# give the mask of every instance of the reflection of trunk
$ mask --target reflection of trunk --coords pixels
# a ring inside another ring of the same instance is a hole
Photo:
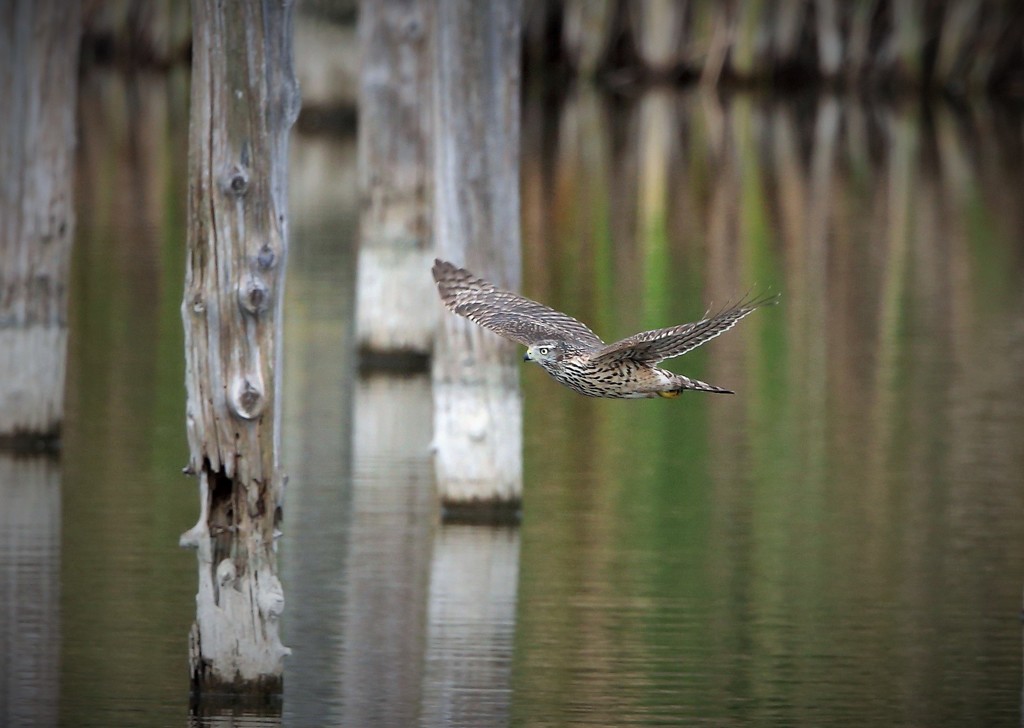
[[[359,19],[362,54],[359,136],[359,174],[362,205],[357,291],[357,338],[366,365],[378,357],[402,359],[394,363],[424,370],[440,310],[429,272],[434,253],[430,214],[432,101],[430,97],[430,15],[433,2],[385,2],[370,0],[362,2]]]
[[[287,243],[287,139],[300,104],[291,66],[291,5],[274,2],[226,4],[204,0],[194,3],[194,45],[190,135],[189,237],[182,316],[185,330],[188,437],[191,469],[199,476],[201,515],[195,527],[182,536],[182,544],[197,548],[199,560],[197,618],[190,637],[190,662],[193,687],[198,694],[216,689],[273,694],[281,690],[284,648],[278,640],[278,621],[284,597],[277,576],[275,530],[281,515],[283,476],[278,461],[280,405],[278,400],[281,306]]]
[[[68,265],[74,226],[72,199],[72,173],[76,102],[80,4],[76,1],[38,0],[0,0],[0,114],[0,340],[0,444],[29,445],[54,443],[59,435],[63,406]]]
[[[503,725],[509,723],[513,639],[515,623],[520,540],[518,529],[454,525],[441,527],[435,534],[431,565],[421,723],[425,725],[463,724],[482,725]]]
[[[283,699],[294,726],[361,725],[344,720],[337,700],[344,646],[337,627],[345,594],[346,540],[352,526],[350,502],[352,406],[355,359],[352,334],[354,273],[353,241],[359,212],[355,194],[355,137],[299,134],[292,137],[290,189],[292,220],[284,319],[287,345],[284,349],[283,413],[282,460],[288,464],[288,502],[280,554],[281,578],[288,588],[288,610],[282,636],[294,653],[288,660]],[[316,50],[296,44],[296,61]]]
[[[431,487],[429,453],[432,402],[430,380],[426,374],[403,377],[379,375],[360,376],[356,385],[353,443],[352,524],[346,537],[346,589],[342,601],[344,625],[343,674],[344,725],[416,725],[423,672],[427,594],[431,554],[431,537],[435,529],[436,503]]]
[[[60,665],[60,523],[61,506],[60,470],[56,461],[47,457],[16,458],[0,455],[0,564],[0,653],[7,669],[0,672],[0,725],[57,725]]]
[[[433,76],[435,112],[435,238],[438,256],[462,265],[506,288],[520,288],[519,161],[519,30],[520,7],[515,0],[487,3],[453,0],[437,4]],[[514,347],[463,318],[445,314],[436,344],[434,361],[436,470],[442,499],[451,512],[467,506],[515,508],[520,498],[522,421]]]
[[[673,140],[677,135],[678,121],[675,115],[675,97],[666,91],[652,90],[643,96],[639,105],[639,163],[637,184],[638,194],[638,240],[644,263],[643,326],[649,328],[660,326],[672,317],[670,301],[673,286],[669,248],[668,216],[670,181],[670,173],[674,167],[678,167],[678,158],[673,147]]]

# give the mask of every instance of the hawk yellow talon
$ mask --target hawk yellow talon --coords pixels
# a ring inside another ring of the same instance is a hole
[[[659,391],[657,396],[664,398],[675,398],[681,395],[679,391]]]

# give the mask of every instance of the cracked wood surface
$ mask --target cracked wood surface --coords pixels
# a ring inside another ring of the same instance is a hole
[[[284,476],[279,462],[280,416],[281,309],[288,238],[287,179],[288,134],[300,107],[292,66],[292,4],[273,1],[235,3],[195,0],[193,7],[193,53],[189,159],[189,222],[185,290],[181,309],[185,332],[187,402],[186,425],[190,451],[189,469],[198,475],[201,513],[198,523],[182,536],[182,544],[197,549],[199,572],[196,621],[190,637],[190,662],[194,692],[280,693],[286,649],[280,642],[277,623],[285,602],[278,578],[275,539],[281,516]]]

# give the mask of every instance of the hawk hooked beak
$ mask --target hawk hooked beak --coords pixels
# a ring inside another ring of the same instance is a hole
[[[528,349],[524,355],[523,357],[523,361],[526,362],[532,361],[532,356],[530,350]]]

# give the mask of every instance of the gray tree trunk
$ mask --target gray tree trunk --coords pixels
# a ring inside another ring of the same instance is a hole
[[[437,256],[465,266],[505,288],[519,290],[521,277],[519,178],[521,9],[518,0],[443,0],[436,5],[433,76],[435,115],[434,138],[434,232]],[[518,383],[517,350],[512,344],[460,317],[445,313],[438,331],[433,358],[435,467],[442,503],[449,514],[516,510],[522,496],[522,410]]]
[[[66,320],[69,259],[74,230],[74,213],[72,195],[80,18],[80,3],[75,0],[0,0],[0,265],[0,445],[27,446],[57,442],[62,418],[67,334]]]
[[[563,46],[577,73],[585,78],[592,78],[605,58],[613,29],[614,13],[616,5],[612,0],[567,0],[564,4],[562,32]]]
[[[288,651],[280,642],[277,623],[285,602],[278,577],[275,540],[282,509],[284,477],[278,461],[280,424],[281,309],[287,248],[287,190],[288,134],[301,105],[292,69],[292,4],[271,0],[241,3],[194,0],[192,87],[189,151],[189,226],[185,292],[182,307],[185,335],[189,469],[199,477],[200,516],[196,525],[182,536],[182,545],[197,548],[199,572],[196,621],[190,635],[190,667],[194,692],[280,693],[284,658]]]
[[[675,70],[683,61],[683,42],[684,20],[687,8],[684,0],[635,0],[627,5],[633,16],[635,46],[638,54],[648,71],[657,75],[666,75]]]
[[[432,0],[365,0],[361,3],[359,26],[362,53],[358,135],[359,179],[362,212],[357,280],[357,340],[365,364],[382,359],[424,368],[431,347],[440,309],[429,272],[433,259],[432,200],[432,129],[433,103],[430,84]]]

